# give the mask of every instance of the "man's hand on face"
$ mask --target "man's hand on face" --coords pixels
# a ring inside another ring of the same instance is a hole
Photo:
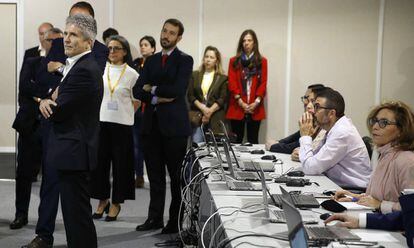
[[[42,115],[45,119],[48,119],[53,113],[52,108],[51,110],[51,105],[56,106],[57,106],[56,102],[50,99],[43,99],[39,104],[39,109]]]
[[[304,113],[303,113],[301,118],[299,121],[300,132],[301,136],[312,136],[314,132],[313,121],[313,117],[311,113],[306,112]]]

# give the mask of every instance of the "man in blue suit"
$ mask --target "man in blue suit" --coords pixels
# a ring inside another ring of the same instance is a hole
[[[53,235],[55,227],[55,222],[58,209],[59,197],[59,176],[54,164],[50,164],[50,160],[43,158],[44,160],[42,167],[42,181],[40,193],[40,202],[38,212],[38,221],[36,227],[36,232],[37,236],[25,247],[52,247],[54,240]],[[47,66],[50,73],[52,70],[50,69],[59,64],[64,65],[68,56],[65,52],[63,39],[55,39],[53,41],[51,49],[46,59],[48,62]],[[91,48],[92,50],[89,56],[94,57],[95,61],[97,61],[99,70],[101,73],[101,80],[105,65],[106,59],[109,53],[107,48],[103,45],[95,40]],[[94,17],[94,11],[91,5],[86,2],[78,2],[71,6],[69,14],[71,16],[79,14],[82,14]],[[44,120],[43,127],[45,133],[43,139],[44,153],[44,157],[47,157],[51,146],[48,142],[49,140],[49,130],[53,124],[48,120]],[[62,67],[61,73],[57,73],[57,71],[53,74],[58,76],[58,81],[50,83],[49,96],[53,92],[55,92],[56,87],[61,84],[62,75],[66,67]],[[98,49],[103,46],[105,48]]]
[[[328,223],[334,220],[343,221],[337,225],[350,228],[359,228],[376,229],[392,231],[405,231],[406,241],[407,239],[407,244],[410,248],[414,248],[414,194],[410,194],[408,195],[402,195],[399,199],[401,207],[401,211],[394,212],[386,214],[376,213],[360,214],[359,218],[358,218],[344,214],[335,214],[329,217],[324,223]]]
[[[150,184],[150,200],[148,217],[144,224],[138,225],[136,230],[141,231],[162,228],[166,189],[165,166],[167,167],[171,181],[171,192],[172,198],[169,211],[169,221],[162,231],[163,234],[178,232],[179,221],[178,216],[181,201],[180,182],[180,167],[186,152],[188,138],[191,134],[191,130],[186,102],[186,95],[188,83],[192,72],[193,58],[179,50],[176,46],[181,39],[184,31],[183,25],[179,20],[169,19],[164,22],[160,37],[162,51],[148,58],[141,74],[133,90],[134,96],[146,104],[143,116],[141,131],[144,157]]]

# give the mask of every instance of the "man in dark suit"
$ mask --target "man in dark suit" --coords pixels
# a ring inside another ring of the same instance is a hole
[[[55,227],[55,222],[58,209],[59,195],[59,187],[58,189],[59,178],[58,173],[54,165],[49,162],[51,161],[45,160],[42,167],[42,182],[40,194],[39,215],[36,227],[36,236],[27,247],[38,247],[37,244],[47,245],[42,247],[47,247],[52,245],[54,240],[53,235]],[[53,40],[51,49],[46,58],[48,70],[56,64],[65,64],[67,56],[63,46],[64,42],[62,38]],[[78,2],[71,6],[69,13],[70,16],[78,14],[82,14],[94,17],[94,11],[91,5],[86,2]],[[98,64],[101,71],[101,78],[105,67],[105,62],[102,62],[103,58],[107,58],[109,52],[107,48],[103,49],[98,49],[96,45],[97,41],[95,40],[90,56],[94,57],[96,61],[99,57],[102,63]],[[45,131],[43,146],[48,147],[52,146],[48,142],[48,131],[51,127],[51,124],[49,120],[45,120],[42,124]],[[61,73],[52,73],[58,77],[58,81],[50,81],[50,87],[49,91],[53,92],[55,88],[59,85],[64,70],[63,66]],[[46,156],[50,149],[45,149],[45,153],[44,156]],[[60,62],[54,61],[57,57]]]
[[[172,199],[169,211],[169,220],[167,225],[163,228],[162,233],[177,233],[179,224],[178,215],[181,201],[180,182],[180,168],[186,151],[187,143],[191,130],[186,102],[186,93],[189,80],[192,72],[193,58],[179,50],[176,45],[182,38],[184,28],[181,22],[175,19],[167,19],[161,31],[160,40],[162,51],[148,58],[141,74],[133,90],[136,98],[146,103],[142,123],[141,131],[144,157],[150,184],[150,201],[148,217],[145,223],[137,226],[136,231],[142,231],[160,228],[164,226],[163,219],[166,189],[165,166],[167,167],[171,181],[171,191]]]
[[[42,23],[38,28],[39,45],[28,49],[25,52],[23,60],[23,65],[28,58],[43,56],[42,57],[46,56],[45,41],[45,35],[48,30],[54,27],[53,26],[51,23],[45,22],[46,23]]]
[[[344,214],[335,214],[329,217],[325,222],[326,223],[336,220],[343,221],[338,225],[350,228],[359,228],[376,229],[392,231],[400,231],[404,229],[408,247],[413,248],[414,246],[414,194],[409,194],[407,195],[402,195],[399,199],[401,207],[401,211],[394,212],[386,214],[376,213],[360,214],[359,218],[351,216]]]
[[[40,56],[28,58],[25,62],[22,67],[20,74],[18,102],[19,102],[19,109],[12,127],[19,133],[18,142],[17,168],[16,171],[16,198],[15,203],[16,209],[15,218],[10,225],[10,229],[18,229],[26,225],[30,200],[31,188],[33,178],[36,178],[40,168],[42,155],[42,129],[40,123],[40,115],[38,107],[39,99],[46,97],[48,89],[48,82],[56,80],[54,75],[47,72],[47,65],[45,62],[45,57]],[[50,28],[45,35],[45,39],[44,46],[46,53],[50,50],[51,42],[54,38],[62,37],[62,31],[56,28]]]
[[[99,114],[103,93],[103,83],[101,70],[90,52],[96,35],[96,21],[89,15],[78,14],[67,18],[64,39],[65,53],[68,57],[62,81],[59,86],[52,95],[51,99],[45,99],[41,101],[39,108],[43,116],[50,119],[52,123],[52,127],[49,133],[48,144],[47,163],[54,165],[58,172],[62,211],[66,232],[68,247],[97,247],[96,233],[91,214],[90,198],[88,188],[89,172],[97,167],[97,157],[99,130]]]

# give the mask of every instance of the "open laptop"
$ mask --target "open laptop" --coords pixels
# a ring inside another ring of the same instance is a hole
[[[272,199],[275,205],[280,208],[282,207],[282,198],[285,197],[291,199],[291,201],[290,201],[295,207],[300,208],[319,208],[320,206],[319,202],[316,199],[313,195],[297,194],[292,194],[288,192],[282,187],[280,185],[280,187],[282,194],[272,194]]]
[[[273,223],[286,223],[285,211],[281,210],[271,209],[269,207],[267,196],[268,194],[273,202],[274,200],[273,196],[270,193],[268,189],[264,180],[261,180],[262,184],[262,191],[264,204],[266,215],[267,218]],[[319,221],[318,217],[312,212],[310,211],[302,211],[301,213],[303,220],[304,223],[309,224],[317,224]],[[286,190],[283,196],[289,203],[293,205],[293,202],[289,194]],[[260,175],[264,172],[260,171]]]
[[[228,180],[226,173],[223,166],[223,162],[221,158],[217,143],[214,134],[212,130],[209,130],[210,134],[212,137],[213,148],[218,158],[219,164],[219,168],[221,169],[224,181],[225,181],[227,186],[230,190],[241,191],[260,191],[262,190],[260,185],[256,185],[250,182],[242,181]],[[231,165],[231,160],[227,157],[227,163]]]
[[[256,168],[260,166],[265,172],[274,172],[274,164],[268,161],[264,162],[253,162],[252,160],[238,159],[231,144],[230,138],[227,131],[225,124],[221,121],[220,122],[224,135],[224,136],[226,140],[222,143],[227,143],[229,152],[230,155],[230,151],[232,156],[232,161],[236,163],[237,167],[238,168],[242,170],[251,171],[257,171],[257,169]],[[271,180],[271,177],[267,174],[269,173],[265,173],[266,177],[266,180]],[[245,174],[248,175],[250,174]]]
[[[290,243],[292,247],[309,247],[307,246],[300,246],[304,241],[308,242],[307,240],[311,241],[316,244],[325,245],[332,241],[357,240],[361,240],[361,238],[351,233],[347,228],[334,226],[304,226],[300,213],[294,206],[284,199],[282,199],[282,205],[285,212],[288,228],[288,234]],[[299,244],[297,246],[292,243]]]
[[[237,180],[250,181],[260,181],[260,177],[258,176],[257,172],[236,170],[234,167],[233,163],[231,161],[230,156],[229,145],[228,143],[223,141],[223,146],[226,159],[230,173],[231,176]],[[272,178],[269,173],[265,173],[265,179],[270,181]],[[236,158],[236,160],[236,165],[238,162]]]

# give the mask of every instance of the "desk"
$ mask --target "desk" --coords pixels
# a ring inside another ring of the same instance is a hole
[[[222,241],[227,238],[231,238],[245,234],[263,234],[275,237],[279,233],[287,231],[287,224],[282,224],[272,223],[266,218],[263,206],[262,191],[229,191],[224,181],[213,181],[209,178],[201,183],[202,193],[200,199],[200,222],[203,224],[213,213],[218,212],[209,222],[204,233],[204,239],[205,247],[216,247]],[[371,236],[376,238],[368,241],[380,240],[378,242],[386,247],[401,247],[405,246],[405,238],[399,233],[392,233],[384,231],[360,229],[356,229],[351,231],[363,238]],[[244,237],[231,242],[231,247],[289,247],[289,242],[261,237]],[[313,184],[309,186],[301,187],[285,187],[290,191],[295,190],[299,190],[303,192],[310,192],[321,193],[327,189],[341,189],[327,177],[323,176],[305,176],[305,178],[309,178],[311,182],[317,182],[319,186]],[[277,158],[283,159],[284,172],[290,168],[299,167],[300,163],[291,161],[290,155],[282,154],[275,154]],[[269,189],[272,194],[280,194],[279,184],[272,182],[267,182]],[[246,157],[253,160],[258,160],[262,155],[255,155],[244,153],[236,153],[240,157]],[[245,209],[253,213],[238,212],[234,212],[239,208],[245,207],[251,205],[256,205]],[[313,212],[323,213],[328,212],[320,207]],[[357,215],[361,211],[347,211],[348,214]],[[210,164],[201,160],[201,168]],[[318,225],[324,225],[321,219]],[[338,243],[332,247],[341,247]],[[378,239],[378,237],[384,237],[383,241]],[[395,241],[391,242],[385,242],[390,239]],[[317,199],[322,202],[325,199]],[[260,148],[260,145],[253,148]]]

